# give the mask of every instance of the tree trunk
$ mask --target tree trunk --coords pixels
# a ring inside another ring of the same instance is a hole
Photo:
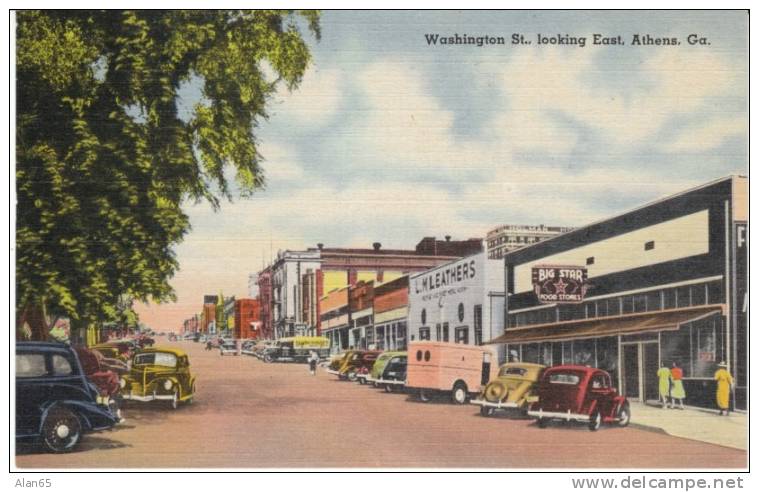
[[[17,319],[17,340],[22,340],[24,336],[23,328],[24,324],[28,325],[31,333],[30,340],[35,341],[47,341],[50,329],[46,319],[45,310],[44,305],[38,304],[26,304]]]

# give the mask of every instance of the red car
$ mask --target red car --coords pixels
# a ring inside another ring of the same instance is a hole
[[[530,398],[531,404],[528,414],[537,419],[539,428],[545,428],[550,420],[577,421],[587,423],[591,431],[597,431],[603,423],[615,423],[622,427],[627,426],[630,421],[630,405],[626,398],[620,395],[612,385],[611,378],[608,373],[600,369],[581,366],[566,365],[548,368],[544,372]]]

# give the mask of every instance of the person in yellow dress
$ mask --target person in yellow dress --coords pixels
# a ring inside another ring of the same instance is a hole
[[[716,399],[717,405],[720,411],[720,415],[729,415],[729,410],[730,390],[733,383],[733,378],[727,369],[727,364],[723,361],[718,365],[718,369],[715,373],[714,378],[717,382]]]
[[[667,366],[662,363],[660,368],[657,372],[657,376],[659,380],[659,397],[662,404],[662,408],[666,409],[670,399],[671,383],[671,371]]]

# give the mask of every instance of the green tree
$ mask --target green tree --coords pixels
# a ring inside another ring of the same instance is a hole
[[[221,200],[233,198],[225,169],[233,169],[237,188],[246,197],[265,183],[253,129],[266,114],[266,101],[279,85],[296,88],[309,64],[310,53],[302,32],[305,28],[320,38],[318,12],[260,11],[25,11],[17,13],[17,170],[17,330],[24,321],[30,326],[33,339],[45,339],[51,316],[67,316],[78,326],[120,318],[119,300],[123,295],[138,301],[166,302],[175,298],[169,280],[178,268],[173,248],[191,227],[180,206],[185,202],[207,200],[216,208]],[[180,93],[188,83],[201,86],[202,98],[193,108],[183,109]]]

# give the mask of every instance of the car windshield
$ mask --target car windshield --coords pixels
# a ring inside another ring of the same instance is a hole
[[[528,370],[524,368],[514,367],[505,367],[500,370],[499,376],[525,376]]]
[[[580,380],[580,376],[576,374],[570,373],[553,373],[548,378],[549,383],[556,384],[577,385]]]
[[[176,367],[177,359],[174,354],[166,352],[155,352],[153,353],[145,353],[136,355],[134,359],[134,365],[154,365],[166,367]]]

